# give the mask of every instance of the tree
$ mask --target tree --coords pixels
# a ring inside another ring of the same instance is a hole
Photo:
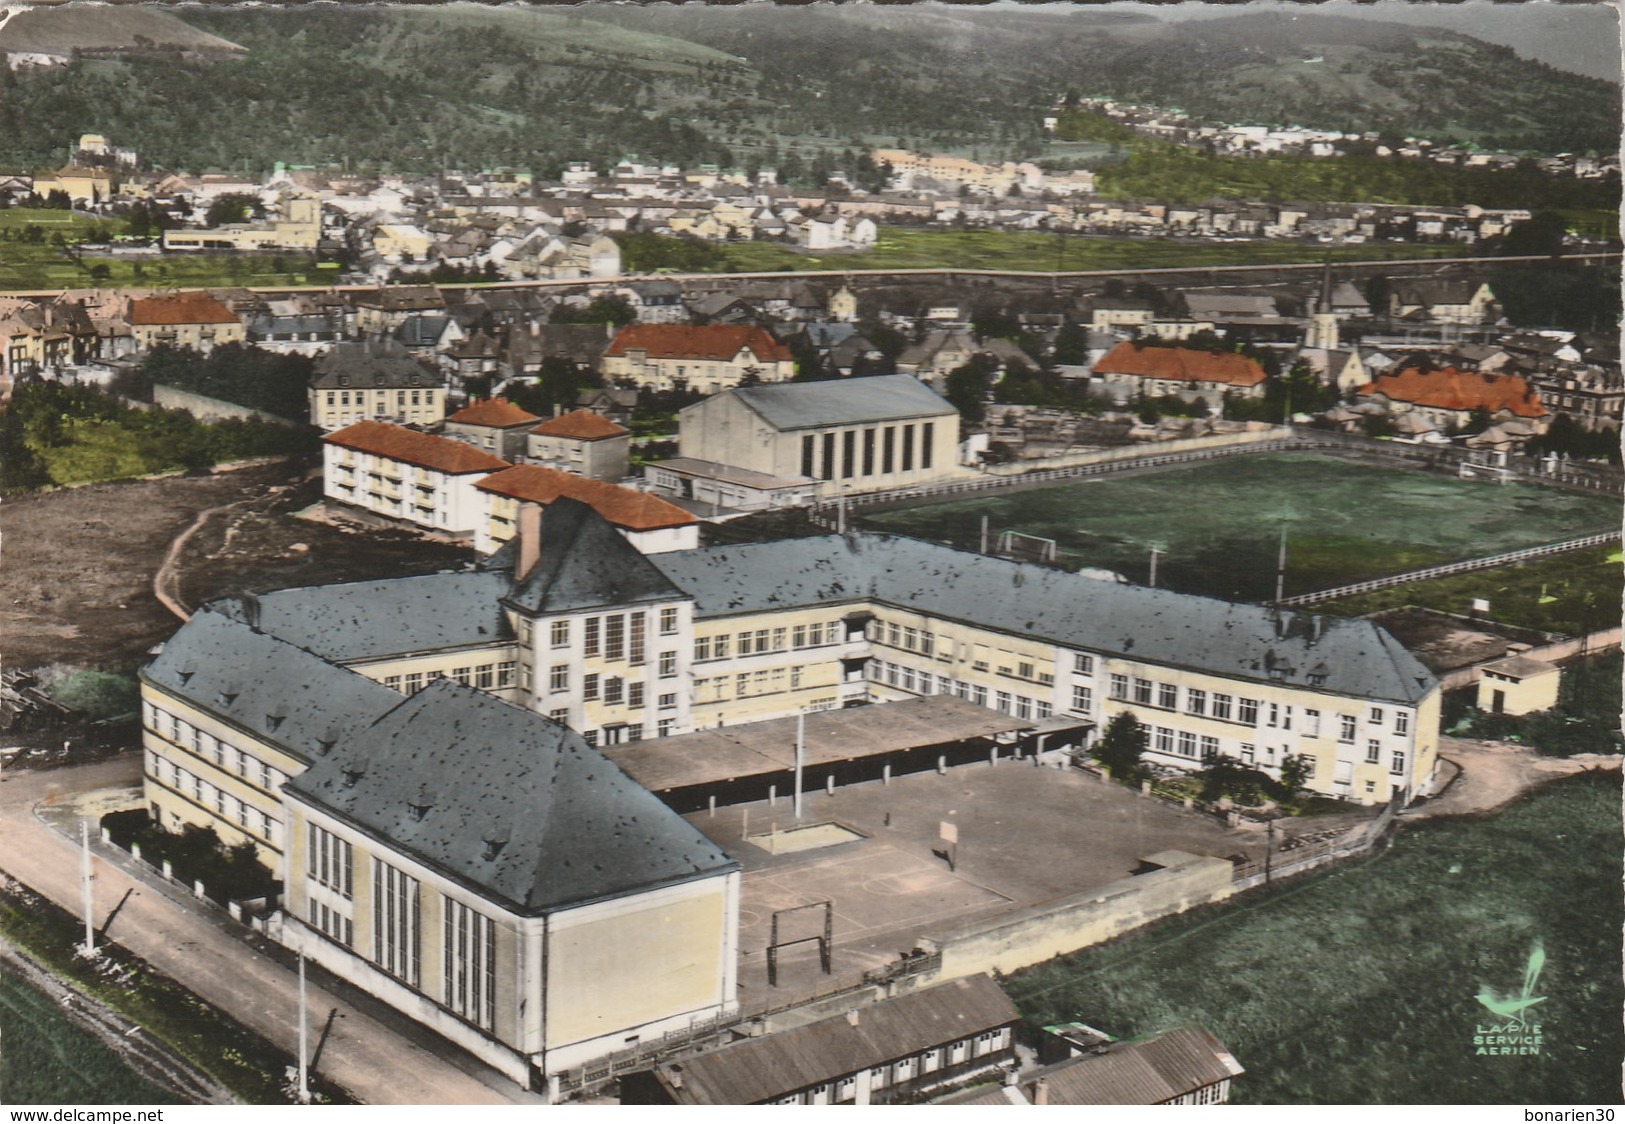
[[[7,495],[33,491],[51,484],[52,480],[44,461],[26,441],[22,419],[14,408],[0,412],[0,492]]]
[[[966,364],[951,371],[947,377],[947,397],[966,421],[979,422],[983,417],[986,395],[997,372],[997,363],[992,357],[985,355],[976,355]]]
[[[205,225],[213,229],[222,225],[247,222],[258,206],[252,197],[241,194],[224,194],[212,201],[206,213]]]
[[[1284,759],[1280,769],[1280,785],[1286,796],[1291,796],[1303,791],[1309,778],[1311,770],[1309,759],[1302,755],[1288,755]]]
[[[1141,759],[1149,746],[1149,733],[1132,711],[1122,711],[1111,719],[1104,734],[1091,750],[1091,756],[1105,768],[1109,770],[1112,777],[1125,783],[1135,783],[1149,776],[1149,771]]]

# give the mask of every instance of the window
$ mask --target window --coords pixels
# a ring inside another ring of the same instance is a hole
[[[677,706],[678,697],[676,693],[659,694],[658,701],[658,708],[663,710],[670,709],[675,709]]]
[[[1004,714],[1011,714],[1012,710],[1012,695],[1008,692],[999,691],[995,693],[995,709]]]
[[[1186,708],[1189,713],[1196,715],[1205,715],[1207,705],[1207,692],[1199,689],[1188,689],[1186,695]]]
[[[1258,721],[1258,703],[1256,699],[1237,698],[1238,721],[1250,725],[1256,725]]]
[[[695,638],[694,647],[694,660],[699,663],[711,659],[711,638],[707,637]]]
[[[1309,737],[1318,737],[1320,733],[1320,712],[1315,709],[1306,709],[1304,713],[1303,733]]]
[[[638,682],[628,683],[627,692],[627,705],[631,708],[642,708],[645,704],[645,684]]]
[[[467,667],[458,667],[451,670],[451,678],[461,685],[466,687],[470,685],[471,668]]]
[[[1139,704],[1150,705],[1152,700],[1152,682],[1145,679],[1135,678],[1134,683],[1134,701]]]
[[[563,692],[569,689],[569,664],[554,665],[549,671],[549,690],[553,692]]]
[[[922,469],[931,469],[933,462],[933,450],[934,422],[924,422],[921,428],[920,463]]]
[[[550,643],[553,648],[567,647],[570,642],[570,620],[556,620],[550,623]]]
[[[499,661],[496,666],[496,688],[508,688],[514,685],[517,664],[513,661]]]
[[[657,737],[665,737],[670,735],[674,727],[674,719],[668,718],[662,718],[657,721]]]
[[[1230,695],[1216,693],[1212,696],[1211,715],[1214,719],[1230,720],[1232,699]]]
[[[1200,740],[1201,744],[1201,753],[1203,761],[1211,761],[1219,755],[1219,741],[1217,737],[1203,735]]]
[[[443,963],[443,1004],[458,1015],[486,1029],[493,1028],[495,1006],[494,927],[490,919],[456,901],[446,899],[444,914]]]
[[[1380,763],[1381,757],[1381,744],[1379,740],[1375,739],[1369,739],[1367,744],[1366,757],[1366,763],[1371,764],[1376,764]]]
[[[623,614],[611,614],[604,617],[603,657],[607,660],[616,661],[623,660],[626,656],[626,620]]]
[[[1172,754],[1174,745],[1172,729],[1157,726],[1154,730],[1154,748],[1159,752]]]
[[[1397,735],[1403,735],[1408,734],[1409,722],[1409,716],[1406,712],[1400,711],[1396,711],[1394,718],[1394,733]]]
[[[1356,732],[1356,720],[1354,716],[1348,715],[1339,715],[1340,730],[1339,737],[1339,742],[1351,743],[1355,740]]]
[[[646,614],[642,612],[634,612],[629,615],[628,636],[628,662],[634,665],[642,665],[645,661],[645,622]]]
[[[1126,675],[1112,674],[1109,679],[1109,698],[1116,700],[1126,700],[1128,692],[1128,680]]]
[[[676,633],[678,629],[678,610],[674,607],[668,607],[660,610],[659,617],[659,631],[661,635],[671,635]]]
[[[351,844],[314,824],[307,824],[307,874],[310,880],[333,891],[348,901],[353,897]]]
[[[1196,737],[1193,732],[1181,731],[1178,735],[1178,751],[1181,756],[1193,759],[1196,755]]]
[[[658,673],[661,678],[669,678],[677,676],[677,655],[675,651],[660,653],[658,657]]]
[[[1271,727],[1278,727],[1280,724],[1280,710],[1279,705],[1275,702],[1271,701],[1267,703],[1267,724]]]
[[[1026,697],[1021,696],[1017,696],[1016,701],[1016,718],[1023,720],[1030,720],[1032,717],[1032,700]]]
[[[603,681],[603,700],[606,705],[620,705],[623,700],[623,694],[624,680],[619,677],[606,677]]]
[[[777,652],[786,650],[786,630],[783,628],[776,628],[772,630],[772,643],[771,650]]]
[[[1250,766],[1254,763],[1255,755],[1255,747],[1251,744],[1244,743],[1240,745],[1240,755],[1243,763]]]
[[[568,708],[560,708],[548,712],[548,719],[560,725],[567,725],[569,718],[569,712]]]
[[[1072,701],[1071,708],[1074,712],[1085,715],[1092,715],[1092,688],[1082,685],[1074,685],[1072,693]]]
[[[406,695],[412,695],[423,689],[424,677],[422,673],[409,673],[403,676],[403,682]]]
[[[584,620],[584,636],[583,643],[585,656],[599,656],[601,651],[600,640],[600,617],[589,617]]]
[[[1035,678],[1035,668],[1032,662],[1023,660],[1017,663],[1016,675],[1020,678],[1031,680]]]
[[[1395,751],[1392,755],[1390,766],[1390,773],[1397,775],[1404,775],[1406,767],[1406,754],[1402,751]]]
[[[1093,656],[1082,653],[1074,653],[1073,664],[1073,673],[1079,675],[1092,675],[1094,668]]]
[[[729,657],[730,641],[730,636],[726,635],[721,635],[713,638],[713,658],[722,659]]]
[[[475,686],[482,690],[490,690],[494,685],[494,666],[490,664],[479,665],[476,671]]]
[[[416,880],[375,858],[373,866],[373,960],[384,970],[416,987],[419,982],[419,954],[420,920],[419,886]]]
[[[583,676],[582,689],[582,697],[584,701],[596,701],[599,697],[599,687],[600,679],[597,673],[589,673]]]
[[[1381,726],[1384,721],[1384,712],[1382,708],[1376,707],[1370,708],[1368,721],[1372,725]]]
[[[1163,683],[1158,685],[1158,694],[1157,705],[1162,708],[1172,710],[1177,709],[1178,697],[1178,688],[1172,684]]]

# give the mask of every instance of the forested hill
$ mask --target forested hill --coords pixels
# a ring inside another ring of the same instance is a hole
[[[146,57],[84,60],[54,71],[0,75],[0,164],[16,168],[49,164],[69,136],[98,131],[160,166],[190,170],[267,169],[275,161],[413,170],[510,165],[554,174],[570,159],[605,165],[628,154],[683,164],[780,165],[814,152],[899,144],[990,159],[1044,156],[1040,117],[1065,90],[1173,106],[1220,121],[1385,131],[1532,152],[1611,150],[1618,144],[1619,88],[1518,58],[1511,50],[1454,33],[1321,16],[1248,15],[1168,24],[1152,16],[1080,9],[897,5],[686,5],[525,8],[462,5],[374,8],[319,6],[171,9],[189,23],[248,49],[241,60],[211,63]]]

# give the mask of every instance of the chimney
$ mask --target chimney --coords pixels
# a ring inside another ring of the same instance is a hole
[[[520,581],[529,576],[539,560],[542,511],[540,504],[521,502],[518,523],[519,551],[514,580]]]
[[[857,1009],[846,1011],[846,1020],[851,1026],[856,1027],[860,1025],[860,1012]]]
[[[1038,1106],[1047,1106],[1049,1102],[1049,1087],[1047,1078],[1040,1077],[1035,1083],[1033,1090],[1033,1105]]]

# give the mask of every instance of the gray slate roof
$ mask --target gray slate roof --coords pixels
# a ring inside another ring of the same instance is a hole
[[[1112,582],[992,557],[895,535],[849,534],[664,553],[651,558],[675,584],[694,596],[696,620],[807,605],[873,600],[1101,654],[1204,671],[1241,680],[1269,681],[1276,670],[1285,684],[1307,686],[1311,674],[1326,676],[1317,689],[1349,696],[1415,703],[1435,684],[1432,675],[1389,634],[1368,621],[1317,618],[1305,613],[1282,613],[1280,627],[1270,608]]]
[[[1220,1040],[1205,1030],[1188,1028],[1172,1031],[1146,1041],[1114,1044],[1099,1054],[1079,1056],[1041,1069],[1022,1085],[1027,1089],[1038,1079],[1047,1080],[1051,1105],[1110,1105],[1163,1103],[1243,1074],[1242,1068]]]
[[[165,643],[162,653],[141,673],[148,682],[283,748],[305,762],[313,761],[400,702],[398,693],[346,669],[335,667],[303,649],[253,629],[243,620],[210,606],[199,611]]]
[[[293,797],[325,809],[378,840],[519,913],[531,915],[737,870],[738,864],[566,727],[446,679],[399,703],[284,788]]]
[[[514,635],[498,602],[507,589],[507,576],[498,572],[448,573],[291,589],[259,594],[251,601],[239,599],[217,603],[217,611],[244,621],[257,601],[259,629],[332,662],[344,662],[513,641]]]
[[[952,404],[910,375],[889,375],[808,383],[783,383],[754,386],[727,391],[779,430],[873,423],[956,413]]]
[[[318,389],[338,388],[342,377],[350,380],[346,385],[352,388],[435,386],[442,382],[437,373],[423,365],[399,344],[391,340],[337,343],[329,353],[318,360],[310,385]]]
[[[540,558],[529,574],[521,576],[507,596],[506,603],[524,612],[550,613],[633,604],[641,602],[683,600],[687,597],[663,573],[588,505],[564,496],[548,504],[541,525]]]

